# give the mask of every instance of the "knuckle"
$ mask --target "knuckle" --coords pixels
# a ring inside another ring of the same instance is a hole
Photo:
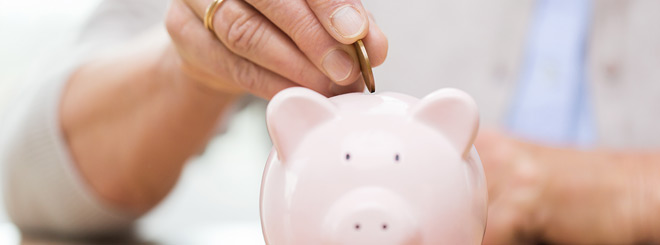
[[[320,10],[318,9],[326,10],[329,12],[341,6],[347,5],[349,1],[341,0],[336,1],[318,0],[307,0],[307,2],[310,7],[310,8]]]
[[[188,35],[188,32],[190,32],[190,25],[191,23],[189,18],[183,13],[181,9],[174,7],[172,7],[169,11],[166,17],[165,21],[165,25],[166,29],[173,40],[180,40]]]
[[[294,42],[298,43],[298,40],[321,40],[320,37],[326,32],[320,28],[319,29],[319,25],[318,21],[314,15],[303,15],[293,20],[293,22],[290,35],[294,41]]]
[[[241,87],[249,91],[258,91],[261,87],[261,82],[263,75],[263,71],[258,67],[254,64],[246,60],[240,60],[234,64],[234,68],[232,73],[234,82]]]
[[[234,7],[227,6],[227,12],[226,16],[230,18],[228,27],[226,31],[225,40],[225,45],[234,52],[241,53],[253,52],[258,48],[262,46],[261,44],[266,41],[268,35],[266,33],[267,23],[260,15],[255,12],[246,12]]]
[[[179,36],[180,31],[183,29],[183,25],[184,21],[183,22],[182,17],[175,8],[171,8],[168,12],[168,13],[166,17],[165,22],[166,29],[171,36]]]

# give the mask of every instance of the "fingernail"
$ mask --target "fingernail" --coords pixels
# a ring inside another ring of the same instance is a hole
[[[342,81],[348,78],[353,68],[353,61],[349,54],[343,50],[339,49],[335,49],[326,55],[322,63],[323,66],[327,73],[334,82]]]
[[[349,5],[347,5],[335,11],[335,12],[331,17],[331,21],[333,26],[338,33],[344,37],[347,38],[355,37],[361,33],[365,27],[365,22],[363,17],[356,9]]]

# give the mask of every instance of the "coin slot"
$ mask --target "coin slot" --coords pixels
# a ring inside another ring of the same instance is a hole
[[[395,161],[398,162],[399,162],[400,158],[400,156],[401,155],[397,154],[395,156]]]
[[[347,161],[350,160],[350,155],[348,152],[345,156],[345,158]]]

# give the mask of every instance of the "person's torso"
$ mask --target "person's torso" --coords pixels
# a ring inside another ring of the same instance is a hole
[[[534,0],[464,1],[438,1],[416,0],[401,2],[366,0],[364,6],[375,15],[376,21],[389,38],[389,55],[384,65],[375,69],[377,89],[403,92],[420,97],[442,87],[454,87],[462,89],[474,96],[480,107],[483,126],[500,126],[506,121],[513,95],[518,84],[534,8]],[[660,2],[648,0],[612,1],[593,1],[593,12],[587,41],[585,70],[595,124],[597,145],[606,147],[647,148],[660,146],[660,129],[656,129],[655,123],[660,117],[660,17],[657,12],[660,7]]]

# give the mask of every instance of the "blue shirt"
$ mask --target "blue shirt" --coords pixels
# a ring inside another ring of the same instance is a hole
[[[591,13],[591,2],[587,0],[537,0],[534,15],[528,38],[524,61],[517,90],[510,111],[508,126],[510,131],[519,136],[537,142],[559,145],[580,145],[585,146],[593,143],[595,139],[595,133],[588,91],[586,87],[585,58],[585,48],[588,35]]]

